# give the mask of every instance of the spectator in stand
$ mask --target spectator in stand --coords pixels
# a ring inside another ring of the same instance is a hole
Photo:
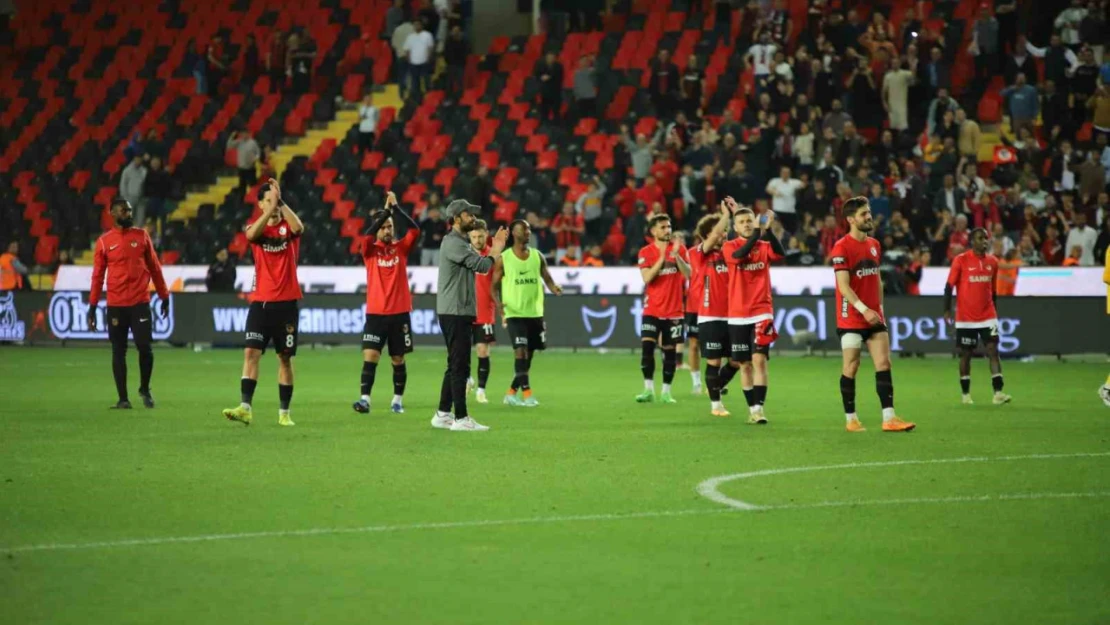
[[[849,90],[853,121],[860,127],[872,129],[881,126],[881,109],[877,106],[880,101],[879,93],[870,67],[866,58],[860,56],[852,73],[846,83]]]
[[[417,12],[418,19],[421,21],[426,31],[435,39],[439,32],[439,25],[441,20],[439,10],[433,5],[432,0],[421,0],[420,7]]]
[[[1087,214],[1082,211],[1077,211],[1073,217],[1073,222],[1067,234],[1066,242],[1064,247],[1069,250],[1079,248],[1081,253],[1078,259],[1078,264],[1085,267],[1096,265],[1094,251],[1098,237],[1098,232],[1087,223]]]
[[[551,222],[550,231],[555,235],[556,245],[555,263],[560,264],[567,255],[571,254],[575,258],[579,258],[582,242],[582,238],[586,231],[583,214],[577,210],[574,204],[566,202],[561,211]]]
[[[229,138],[226,146],[226,150],[235,150],[239,180],[239,190],[245,192],[257,182],[256,166],[261,154],[260,147],[248,130],[233,132]]]
[[[187,67],[189,67],[195,80],[195,93],[198,95],[206,95],[208,92],[208,76],[206,56],[206,49],[203,51],[199,50],[198,43],[194,40],[190,40],[186,47],[185,62]]]
[[[470,181],[469,188],[465,189],[461,197],[478,206],[489,206],[491,203],[491,197],[493,190],[488,168],[484,166],[480,166],[475,177]]]
[[[731,134],[738,140],[742,137],[744,129],[742,125],[735,120],[733,113],[731,109],[725,109],[719,126],[717,130],[719,135],[723,137]]]
[[[1090,110],[1092,114],[1092,124],[1097,135],[1104,137],[1110,136],[1110,87],[1106,84],[1102,84],[1097,87],[1095,92],[1086,102],[1086,108]]]
[[[1029,54],[1035,57],[1044,59],[1044,78],[1055,82],[1059,88],[1067,84],[1070,71],[1079,65],[1079,61],[1074,51],[1065,46],[1059,34],[1054,32],[1050,38],[1048,48],[1039,48],[1026,41],[1026,49]]]
[[[1075,266],[1079,266],[1083,250],[1080,246],[1072,246],[1068,255],[1064,260],[1062,264],[1064,267]]]
[[[677,68],[670,60],[670,52],[662,48],[650,65],[650,77],[648,90],[657,116],[666,119],[670,118],[674,115],[675,107],[675,97],[679,84],[679,73]]]
[[[598,105],[597,98],[598,94],[597,75],[592,56],[584,56],[579,59],[578,67],[575,71],[573,78],[573,92],[575,99],[578,118],[598,118]]]
[[[562,96],[562,89],[564,74],[562,65],[554,52],[548,52],[542,62],[537,64],[535,74],[540,83],[540,104],[539,111],[541,120],[557,120],[561,118]]]
[[[845,235],[846,231],[838,225],[837,219],[834,215],[830,214],[824,218],[823,226],[820,230],[820,243],[821,253],[825,260],[825,264],[831,264],[831,252],[837,241]]]
[[[1000,250],[1000,254],[1004,255],[1016,247],[1013,241],[1005,232],[1001,222],[996,222],[991,226],[992,240],[992,247],[997,246]]]
[[[217,33],[212,39],[208,46],[205,54],[207,70],[207,86],[210,94],[218,98],[220,86],[224,78],[227,74],[227,53],[222,36]]]
[[[1038,68],[1034,60],[1034,55],[1030,50],[1031,46],[1024,35],[1017,35],[1012,47],[1012,51],[1007,55],[1003,64],[1003,78],[1006,84],[1013,84],[1016,80],[1017,73],[1025,74],[1027,83],[1036,84],[1041,82]],[[1000,13],[999,18],[1001,26],[1002,21]],[[1000,27],[1000,38],[1002,31]]]
[[[947,96],[947,91],[951,84],[950,71],[949,63],[944,60],[942,47],[933,47],[930,51],[930,56],[929,60],[923,67],[925,82],[927,89],[927,97],[931,95],[936,98],[943,99],[940,95],[942,89]]]
[[[1074,166],[1074,170],[1077,177],[1079,194],[1085,204],[1091,204],[1102,190],[1106,188],[1106,178],[1104,169],[1096,160],[1096,150],[1090,150],[1079,165]]]
[[[222,248],[216,252],[215,262],[208,267],[205,283],[207,293],[235,293],[235,283],[237,276],[237,271],[235,263],[231,261],[227,248]]]
[[[461,97],[465,87],[464,82],[467,59],[470,53],[470,45],[463,35],[461,26],[453,25],[445,42],[443,55],[446,65],[446,95],[452,102]]]
[[[962,214],[966,211],[965,204],[966,197],[965,192],[955,185],[955,177],[951,174],[946,174],[943,179],[943,184],[942,188],[938,190],[934,197],[933,207],[936,212],[947,211],[953,215]]]
[[[892,207],[890,199],[884,191],[883,186],[878,183],[871,183],[869,191],[869,202],[875,221],[879,224],[884,224],[889,221],[892,215]]]
[[[623,219],[627,219],[635,213],[635,206],[637,199],[637,194],[636,183],[634,179],[629,178],[625,180],[626,186],[616,193],[613,199],[616,204],[619,214]]]
[[[555,235],[550,229],[550,224],[549,220],[542,218],[534,211],[527,211],[525,218],[531,228],[532,236],[531,234],[530,245],[539,251],[550,265],[555,263],[556,240]]]
[[[586,230],[591,241],[599,240],[602,234],[601,229],[603,210],[602,202],[607,190],[600,177],[596,176],[587,184],[587,190],[577,200],[575,207],[579,215],[584,218]]]
[[[678,165],[672,160],[667,152],[663,150],[660,154],[658,159],[652,167],[649,174],[653,176],[667,196],[673,196],[675,193],[679,170]]]
[[[29,270],[19,258],[19,242],[11,241],[8,245],[5,253],[0,255],[0,291],[10,291],[19,290],[30,287]]]
[[[888,115],[889,127],[893,130],[901,132],[909,129],[909,110],[908,103],[909,89],[915,81],[913,73],[907,69],[903,68],[901,58],[896,56],[892,60],[891,70],[883,77],[882,92],[883,105]]]
[[[904,274],[905,290],[906,295],[915,296],[920,296],[920,285],[923,275],[923,268],[930,263],[931,256],[927,248],[925,249],[914,249],[911,253],[911,261]]]
[[[415,19],[413,23],[413,32],[406,37],[402,48],[407,64],[407,70],[409,77],[408,99],[419,102],[428,86],[434,66],[435,40],[431,33],[424,28],[424,22],[420,19]]]
[[[371,92],[367,91],[358,109],[359,117],[359,140],[360,156],[372,150],[376,136],[376,132],[380,114],[379,110],[373,103],[373,96]]]
[[[772,197],[772,207],[777,219],[787,231],[794,232],[798,226],[797,205],[797,193],[806,187],[804,182],[791,176],[791,169],[785,166],[780,168],[780,176],[768,182],[765,189],[766,193]]]
[[[930,102],[926,116],[926,132],[931,137],[937,134],[936,129],[942,122],[946,113],[949,112],[955,113],[959,108],[957,101],[949,95],[947,88],[939,88],[936,93],[936,97]]]
[[[168,152],[165,144],[159,136],[156,128],[150,128],[141,143],[142,156],[145,162],[149,162],[155,156],[165,159]]]
[[[243,61],[242,65],[241,84],[243,90],[247,92],[251,91],[256,81],[262,70],[260,56],[260,52],[254,34],[248,34],[241,56]]]
[[[682,110],[691,118],[700,116],[705,79],[703,71],[698,66],[698,57],[692,53],[688,58],[686,67],[682,75],[680,93]]]
[[[957,109],[954,119],[958,129],[958,150],[961,157],[967,159],[973,163],[977,161],[981,145],[981,132],[979,124],[976,121],[969,118],[963,109]]]
[[[762,92],[769,88],[772,76],[772,65],[775,53],[780,48],[772,41],[770,29],[760,28],[758,35],[758,43],[749,48],[746,57],[754,72],[757,94]]]
[[[160,157],[156,156],[150,159],[149,169],[143,180],[143,195],[145,202],[146,216],[157,224],[155,240],[157,245],[161,245],[161,237],[165,230],[166,221],[169,212],[168,201],[171,196],[173,183],[170,172],[164,167]]]
[[[264,145],[262,151],[259,163],[259,178],[265,180],[272,178],[276,179],[278,175],[274,158],[275,149],[270,145]]]
[[[657,203],[661,204],[665,202],[665,194],[653,176],[649,175],[645,178],[644,184],[637,192],[637,200],[644,203],[647,206],[653,206]]]
[[[980,5],[978,17],[972,26],[972,42],[969,47],[969,51],[975,58],[975,79],[979,84],[973,90],[976,94],[984,92],[987,82],[998,72],[999,64],[1000,40],[999,23],[991,14],[990,9],[985,3]]]
[[[391,46],[394,53],[394,63],[397,82],[401,97],[405,100],[409,99],[410,77],[408,57],[405,46],[409,36],[415,33],[414,22],[405,20],[393,30],[390,40]]]
[[[397,28],[406,20],[405,0],[394,0],[386,11],[383,28],[383,37],[389,39]]]
[[[634,143],[629,136],[629,127],[623,123],[620,128],[622,140],[628,151],[632,163],[633,175],[638,182],[642,182],[649,174],[653,163],[655,150],[663,136],[663,126],[661,121],[657,126],[656,132],[650,141],[644,134],[638,134]]]
[[[1105,219],[1102,223],[1094,248],[1094,257],[1097,259],[1104,259],[1110,246],[1110,219]]]
[[[285,84],[286,70],[287,34],[280,30],[276,30],[270,35],[265,62],[266,70],[270,77],[273,88],[278,91],[282,90]]]
[[[1048,173],[1048,179],[1052,181],[1052,191],[1073,191],[1076,186],[1076,177],[1073,169],[1078,160],[1072,149],[1071,141],[1064,140],[1059,143],[1059,147],[1053,152]]]
[[[425,266],[438,266],[442,241],[448,231],[448,224],[443,220],[441,210],[437,207],[428,207],[425,212],[427,216],[420,224],[421,234],[421,252],[420,265]]]
[[[852,122],[851,116],[843,110],[841,99],[833,99],[831,103],[831,109],[825,116],[822,123],[822,132],[827,134],[827,130],[831,129],[834,134],[838,136],[844,132],[845,125]]]
[[[141,227],[145,219],[145,206],[143,202],[143,186],[147,171],[141,156],[136,155],[121,173],[119,188],[120,196],[132,205],[134,212],[134,221],[137,227]]]
[[[1062,43],[1069,46],[1078,46],[1081,42],[1079,28],[1088,11],[1084,4],[1083,0],[1071,0],[1071,6],[1065,9],[1059,13],[1054,22],[1054,26],[1060,33]]]
[[[1054,225],[1048,225],[1045,230],[1044,240],[1041,245],[1040,253],[1046,265],[1053,266],[1058,266],[1062,265],[1065,255],[1065,250],[1064,245],[1060,238],[1059,230]]]

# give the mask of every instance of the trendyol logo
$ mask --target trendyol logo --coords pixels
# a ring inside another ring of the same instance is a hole
[[[19,320],[15,305],[14,297],[15,293],[10,291],[5,295],[0,297],[0,340],[7,341],[23,341],[26,335],[25,328],[25,323]]]
[[[104,300],[97,305],[96,320],[96,330],[90,331],[86,322],[89,305],[84,301],[82,292],[60,291],[53,294],[48,310],[48,321],[52,332],[58,339],[106,339],[108,334],[106,321],[107,305]],[[172,335],[174,328],[174,305],[173,294],[169,295],[169,314],[165,319],[155,312],[159,310],[161,300],[157,294],[152,294],[150,302],[152,325],[152,338],[156,340],[166,340]]]
[[[595,311],[586,306],[581,306],[581,314],[584,327],[589,335],[589,344],[595,347],[604,345],[610,339],[614,332],[617,324],[617,307],[609,304],[608,299],[604,298],[600,302],[602,306],[609,306],[602,311]],[[607,320],[607,327],[599,322],[595,331],[594,320]]]

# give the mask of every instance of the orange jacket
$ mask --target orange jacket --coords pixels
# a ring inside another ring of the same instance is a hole
[[[21,289],[23,285],[23,276],[16,270],[15,265],[16,256],[10,253],[6,252],[0,255],[0,291],[15,290]]]

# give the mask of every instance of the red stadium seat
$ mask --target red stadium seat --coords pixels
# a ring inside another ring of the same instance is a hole
[[[554,151],[546,151],[548,152],[543,152],[537,155],[537,169],[544,170],[554,170],[558,163],[558,153]]]

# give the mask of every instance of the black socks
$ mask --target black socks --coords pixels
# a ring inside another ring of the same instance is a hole
[[[291,401],[293,393],[293,385],[287,385],[279,384],[279,408],[283,411],[288,411]]]
[[[241,378],[241,402],[248,405],[252,404],[253,397],[257,384],[257,380],[244,377],[245,378]]]
[[[894,391],[891,372],[889,371],[879,371],[875,373],[876,383],[876,391],[879,397],[882,409],[893,408],[894,404]]]
[[[478,375],[477,386],[481,389],[485,389],[490,375],[491,367],[490,357],[478,357]]]
[[[845,414],[854,414],[856,411],[855,398],[856,388],[855,379],[847,377],[842,375],[840,379],[840,390],[842,397],[842,401]]]
[[[393,365],[393,378],[394,394],[398,396],[403,396],[407,385],[407,368],[406,363],[402,362],[402,363]]]
[[[656,345],[654,341],[642,341],[642,352],[641,367],[644,380],[652,380],[655,372],[655,366],[654,353]]]
[[[361,380],[360,389],[362,395],[370,395],[374,384],[376,373],[377,363],[373,362],[364,361],[361,374]]]
[[[663,350],[663,365],[662,369],[663,377],[663,383],[668,385],[672,383],[676,372],[678,355],[676,350],[671,349],[669,350]]]

